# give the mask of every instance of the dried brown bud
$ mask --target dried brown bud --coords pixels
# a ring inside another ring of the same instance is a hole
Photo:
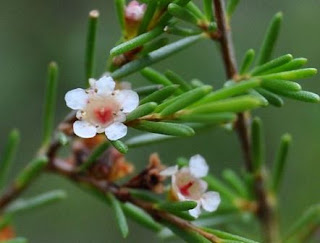
[[[9,240],[15,238],[15,233],[13,227],[9,226],[8,226],[4,228],[0,231],[0,239],[1,243],[3,241]]]

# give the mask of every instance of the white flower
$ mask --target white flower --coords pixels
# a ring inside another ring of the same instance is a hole
[[[146,9],[146,5],[145,4],[141,4],[137,1],[133,0],[126,6],[125,11],[125,16],[127,20],[134,21],[138,21],[142,20],[143,17]]]
[[[127,134],[127,128],[123,123],[126,119],[126,115],[134,110],[139,104],[139,98],[137,93],[131,90],[115,90],[115,81],[109,76],[104,76],[99,79],[100,80],[90,79],[90,87],[86,90],[79,88],[67,92],[65,96],[65,100],[68,107],[78,111],[77,114],[78,121],[73,124],[74,133],[78,136],[84,138],[89,138],[93,137],[98,133],[102,133],[104,132],[109,140],[117,140],[123,137]]]
[[[161,172],[160,174],[164,176],[171,176],[171,191],[176,199],[180,201],[189,201],[189,200],[197,202],[197,206],[193,209],[189,211],[190,215],[196,218],[200,215],[202,207],[206,211],[211,212],[215,211],[218,207],[221,201],[219,193],[212,191],[207,192],[207,184],[204,180],[200,179],[208,174],[209,168],[204,158],[200,155],[196,155],[191,158],[189,162],[189,166],[178,169],[178,166],[169,167]]]

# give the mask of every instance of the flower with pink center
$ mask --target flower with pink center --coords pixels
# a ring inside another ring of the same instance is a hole
[[[139,98],[137,93],[131,90],[115,90],[115,81],[109,76],[104,76],[98,80],[90,79],[90,88],[86,89],[86,90],[79,88],[67,92],[65,96],[65,100],[68,107],[74,110],[77,110],[77,115],[78,120],[73,124],[74,133],[78,136],[84,138],[92,138],[98,133],[102,133],[104,132],[109,140],[117,140],[123,137],[127,134],[127,126],[122,123],[126,121],[126,115],[138,107],[139,103]]]
[[[141,21],[144,15],[146,8],[146,4],[141,4],[137,1],[133,0],[126,6],[125,11],[125,16],[126,20],[131,21],[133,21],[137,22]]]
[[[221,201],[219,193],[212,191],[207,192],[207,184],[204,180],[200,179],[208,174],[209,168],[204,158],[199,155],[195,155],[190,158],[189,165],[181,168],[180,169],[176,166],[169,167],[161,172],[161,175],[166,176],[171,176],[171,192],[173,196],[176,200],[183,201],[193,201],[197,202],[197,206],[193,209],[189,210],[190,215],[196,218],[200,215],[202,207],[206,211],[211,212],[215,211],[218,207]]]

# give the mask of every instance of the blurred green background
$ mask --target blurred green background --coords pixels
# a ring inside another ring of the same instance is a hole
[[[111,0],[77,1],[63,0],[1,1],[0,16],[0,71],[2,87],[0,91],[0,108],[1,112],[0,129],[1,138],[0,147],[2,149],[10,129],[15,127],[21,129],[22,141],[16,163],[12,175],[25,165],[38,148],[41,134],[41,112],[43,104],[46,70],[49,61],[54,60],[58,62],[60,67],[60,77],[57,112],[57,122],[68,112],[63,99],[65,92],[73,88],[83,86],[84,80],[83,62],[87,15],[90,10],[98,8],[101,14],[99,29],[97,60],[97,74],[103,73],[108,52],[119,37],[119,27],[116,20],[114,8]],[[160,242],[153,234],[132,223],[132,230],[127,241],[122,240],[117,230],[110,210],[100,202],[82,192],[63,179],[45,173],[23,196],[31,196],[49,189],[62,188],[68,190],[68,199],[55,205],[17,217],[15,224],[18,235],[25,236],[33,243],[57,243],[138,242]],[[293,222],[307,206],[319,201],[320,141],[320,106],[288,101],[282,109],[271,107],[260,110],[256,113],[264,119],[266,129],[268,162],[272,161],[281,135],[286,132],[290,132],[294,139],[281,195],[281,211],[283,228],[287,227],[289,222]],[[309,66],[320,68],[320,41],[319,22],[320,0],[242,0],[234,17],[233,27],[236,52],[239,61],[248,48],[258,48],[269,20],[275,12],[280,10],[284,12],[285,19],[276,54],[292,53],[296,58],[301,56],[309,58]],[[165,163],[171,163],[179,156],[190,156],[197,153],[202,154],[211,165],[211,172],[217,175],[226,167],[241,169],[242,160],[238,142],[234,134],[217,129],[189,139],[173,141],[166,144],[155,145],[130,151],[128,157],[139,166],[145,165],[150,152],[158,152]],[[224,80],[224,72],[219,54],[214,44],[210,42],[202,42],[156,66],[161,71],[169,67],[189,79],[196,78],[220,88]],[[320,93],[319,77],[301,82],[306,89]],[[136,75],[127,79],[136,87],[143,83],[140,76]]]

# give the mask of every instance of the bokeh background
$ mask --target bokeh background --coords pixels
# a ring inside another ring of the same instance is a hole
[[[47,63],[52,60],[58,61],[60,68],[60,79],[56,120],[60,120],[68,111],[63,99],[65,92],[73,88],[84,86],[84,49],[87,15],[90,10],[99,9],[101,16],[100,21],[97,54],[97,75],[103,72],[108,52],[119,37],[119,27],[117,23],[114,8],[111,0],[76,1],[66,0],[28,0],[10,1],[0,0],[0,77],[1,81],[0,96],[0,149],[2,149],[10,128],[19,128],[22,134],[22,141],[12,175],[25,165],[38,148],[41,135],[41,121]],[[100,202],[84,193],[65,180],[52,175],[43,175],[33,186],[24,193],[26,197],[51,189],[60,188],[67,189],[69,199],[49,207],[16,217],[15,225],[18,235],[29,237],[31,243],[90,243],[111,242],[160,242],[153,234],[132,223],[130,237],[125,241],[120,236],[113,220],[111,210]],[[268,162],[272,162],[281,135],[289,131],[293,136],[294,140],[281,193],[281,208],[282,224],[285,229],[289,222],[293,222],[307,206],[319,201],[320,141],[320,106],[288,101],[282,109],[271,107],[261,109],[256,113],[264,119],[266,132]],[[320,68],[320,41],[319,22],[320,0],[242,0],[234,17],[233,27],[236,52],[239,61],[248,48],[258,48],[269,20],[275,12],[280,10],[284,12],[285,19],[275,55],[290,53],[297,57],[308,57],[310,66]],[[210,164],[212,173],[217,175],[226,167],[241,169],[242,159],[236,135],[217,129],[188,139],[131,150],[127,157],[141,167],[147,162],[148,155],[152,152],[158,152],[165,163],[171,164],[178,156],[190,156],[197,153],[202,154]],[[224,71],[219,54],[214,44],[202,42],[156,66],[160,70],[165,70],[168,66],[188,79],[196,78],[220,88],[224,80]],[[302,82],[305,89],[320,93],[319,76]],[[136,88],[143,83],[142,78],[137,75],[128,78]]]

